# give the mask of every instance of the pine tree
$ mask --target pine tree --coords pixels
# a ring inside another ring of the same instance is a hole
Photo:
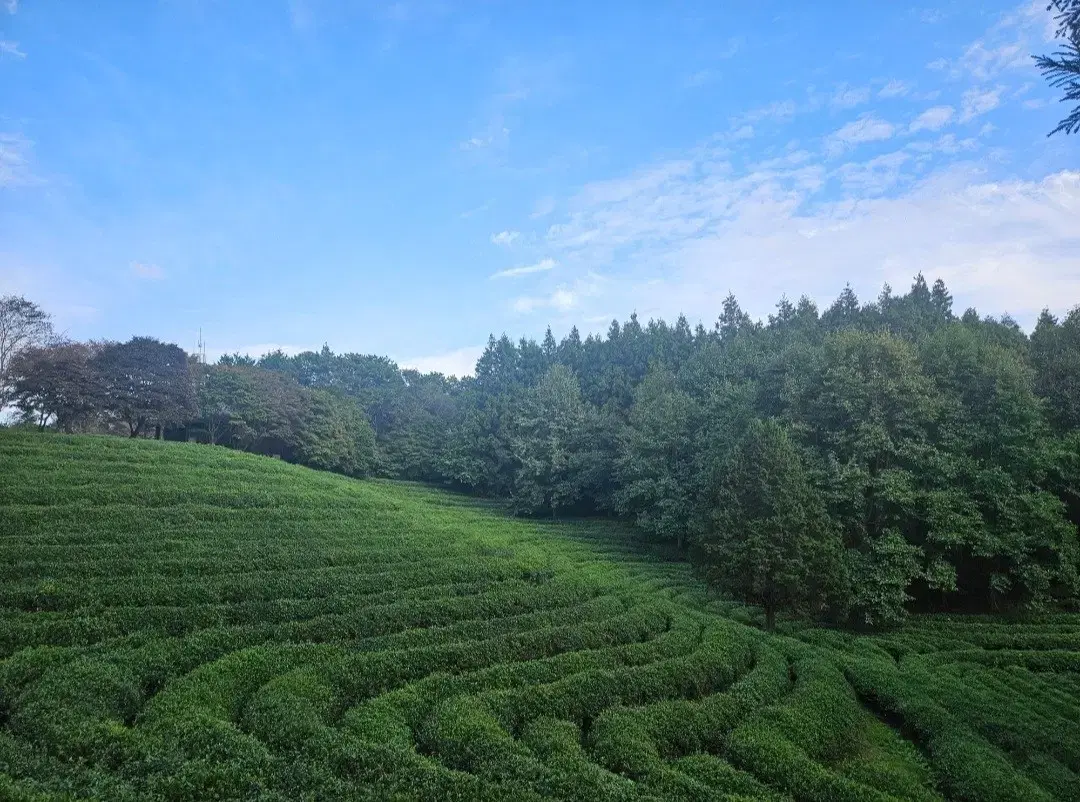
[[[1061,49],[1049,56],[1035,56],[1036,64],[1051,87],[1064,90],[1063,102],[1076,102],[1077,104],[1048,135],[1062,132],[1069,134],[1080,130],[1080,0],[1051,0],[1051,8],[1056,8],[1059,12],[1056,18],[1059,24],[1056,37],[1065,40]]]
[[[733,596],[764,608],[767,629],[774,629],[777,612],[819,616],[831,602],[835,604],[842,585],[842,554],[840,538],[808,477],[798,451],[781,426],[773,420],[757,421],[751,426],[729,460],[718,492],[711,518],[712,525],[695,550],[698,568],[712,583]]]

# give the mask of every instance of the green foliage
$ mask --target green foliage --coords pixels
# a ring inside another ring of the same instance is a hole
[[[194,384],[185,352],[174,344],[168,344],[149,337],[135,337],[125,343],[107,343],[96,355],[94,368],[101,384],[103,408],[128,426],[132,438],[141,435],[149,424],[160,426],[183,422],[195,412]]]
[[[714,497],[710,528],[699,538],[696,563],[705,576],[739,598],[764,608],[769,630],[773,628],[776,611],[818,614],[830,603],[843,605],[842,549],[839,535],[810,483],[797,449],[776,421],[754,421],[730,458]]]
[[[368,473],[436,484],[501,500],[521,516],[620,515],[676,553],[704,555],[719,531],[717,520],[740,520],[742,500],[721,492],[736,448],[753,420],[779,422],[796,449],[816,522],[840,533],[841,558],[822,580],[834,587],[827,605],[820,589],[786,583],[801,599],[779,604],[792,612],[821,616],[867,630],[899,626],[913,610],[1035,610],[1076,603],[1080,587],[1080,449],[1080,372],[1080,315],[1074,311],[1060,322],[1045,313],[1030,338],[1009,318],[980,317],[973,308],[956,317],[949,288],[918,273],[905,295],[885,287],[873,303],[861,303],[850,286],[821,314],[810,299],[781,300],[766,322],[754,321],[732,296],[725,299],[712,330],[679,321],[613,321],[605,335],[583,337],[573,328],[560,343],[549,330],[542,343],[491,336],[474,375],[459,379],[402,369],[386,358],[321,350],[299,354],[229,355],[213,368],[200,367],[200,419],[187,421],[183,434],[350,474]],[[48,392],[28,392],[26,408],[58,423],[78,416],[49,411]],[[713,574],[722,593],[750,598],[731,571]],[[355,413],[359,408],[370,425],[374,441]]]
[[[684,563],[656,560],[630,546],[626,528],[602,521],[557,523],[510,518],[467,499],[414,485],[352,480],[226,449],[115,438],[0,432],[0,798],[17,800],[392,799],[530,800],[897,799],[1071,800],[1080,777],[1080,616],[1054,613],[1012,624],[998,617],[924,616],[887,635],[869,637],[785,623],[783,636],[740,623],[754,612],[709,599]],[[756,423],[735,451],[730,489],[742,504],[780,488],[806,493],[804,458],[776,423]],[[331,391],[319,391],[322,404],[345,403]],[[316,419],[333,421],[336,411],[319,408]],[[334,432],[319,432],[318,441],[339,442]]]
[[[1049,134],[1063,132],[1069,134],[1080,130],[1080,0],[1052,0],[1047,10],[1052,9],[1057,12],[1056,18],[1059,26],[1055,37],[1064,40],[1061,49],[1051,55],[1035,56],[1036,63],[1051,87],[1064,90],[1063,102],[1076,102],[1077,104]]]
[[[556,364],[550,367],[518,407],[512,421],[511,446],[516,466],[512,494],[514,509],[519,512],[532,514],[550,511],[553,518],[559,509],[571,507],[580,497],[579,469],[577,455],[585,451],[580,442],[586,423],[586,411],[577,379],[566,366]]]

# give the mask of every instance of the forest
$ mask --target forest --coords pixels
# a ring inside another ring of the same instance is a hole
[[[0,372],[3,397],[24,427],[205,442],[354,476],[370,474],[431,484],[502,501],[517,515],[544,518],[607,516],[627,519],[645,537],[690,560],[696,572],[725,594],[763,608],[770,628],[779,614],[861,629],[893,628],[915,611],[1029,613],[1077,606],[1080,577],[1080,307],[1060,320],[1044,311],[1029,335],[1010,317],[982,317],[973,308],[957,315],[946,284],[919,276],[902,296],[886,286],[873,302],[861,302],[849,286],[822,312],[809,298],[781,299],[766,320],[753,320],[730,295],[712,327],[663,320],[612,322],[605,336],[581,336],[575,327],[559,342],[549,329],[542,341],[492,336],[471,377],[455,378],[403,369],[385,357],[331,352],[232,354],[206,365],[176,346],[141,336],[124,343],[62,341],[52,335],[46,313],[24,298],[3,298],[6,331],[21,321],[22,340],[7,336]]]

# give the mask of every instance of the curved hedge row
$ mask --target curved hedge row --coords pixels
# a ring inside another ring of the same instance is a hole
[[[1080,784],[1080,616],[1059,616],[1019,625],[978,618],[918,618],[905,630],[872,638],[787,624],[787,635],[769,635],[754,626],[760,612],[710,597],[682,564],[652,559],[611,523],[558,524],[516,521],[437,491],[378,482],[360,483],[207,447],[87,438],[2,436],[0,455],[0,494],[0,798],[19,800],[389,799],[796,800],[1074,799]]]

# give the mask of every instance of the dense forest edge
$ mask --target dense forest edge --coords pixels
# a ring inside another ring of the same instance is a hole
[[[859,628],[889,628],[914,611],[1030,613],[1050,609],[1076,609],[1080,583],[1080,307],[1060,320],[1044,311],[1029,336],[1010,317],[981,317],[973,308],[957,316],[944,282],[929,284],[920,273],[903,296],[886,286],[874,302],[861,303],[849,286],[823,313],[807,298],[780,301],[765,321],[754,320],[729,296],[713,328],[659,320],[613,322],[605,335],[582,338],[575,327],[559,342],[549,329],[542,342],[491,337],[473,375],[461,379],[403,369],[386,357],[321,352],[225,355],[211,366],[171,344],[140,336],[125,343],[67,341],[53,336],[46,313],[24,298],[2,298],[4,328],[0,375],[4,404],[18,409],[20,427],[197,440],[355,476],[374,475],[424,482],[505,501],[515,514],[535,517],[616,516],[632,521],[642,534],[687,554],[699,574],[726,593],[764,608],[770,626],[778,613]]]

